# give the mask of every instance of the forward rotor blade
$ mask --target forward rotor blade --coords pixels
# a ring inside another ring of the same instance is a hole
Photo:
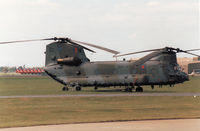
[[[54,38],[49,38],[45,39],[39,39],[25,40],[14,41],[0,42],[0,44],[4,44],[17,43],[26,42],[39,41],[50,40],[54,40]]]
[[[96,45],[84,42],[73,40],[71,41],[73,41],[77,43],[78,43],[89,46],[99,49],[103,50],[116,55],[117,54],[121,53],[120,52],[110,49]]]
[[[181,51],[184,53],[192,55],[199,57],[200,57],[200,55],[199,55],[192,53],[191,53],[187,51]]]
[[[114,57],[118,57],[130,55],[135,54],[143,53],[147,52],[156,51],[163,50],[165,48],[159,48],[161,49],[157,49],[147,50],[135,52],[124,54],[112,56]]]
[[[192,49],[188,50],[184,50],[187,51],[196,51],[200,50],[200,49]]]

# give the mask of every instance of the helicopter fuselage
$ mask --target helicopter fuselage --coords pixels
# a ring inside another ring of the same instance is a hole
[[[188,80],[188,76],[185,73],[178,69],[178,65],[173,66],[168,64],[161,61],[150,60],[140,65],[135,65],[136,61],[122,61],[100,62],[88,62],[84,63],[79,66],[71,66],[56,64],[51,65],[46,67],[45,70],[52,78],[65,85],[71,85],[69,86],[79,85],[83,87],[86,86],[96,86],[100,87],[115,86],[128,86],[155,85],[164,85],[181,83],[187,80]]]
[[[131,87],[137,86],[139,87],[143,85],[151,85],[152,87],[155,85],[171,85],[179,83],[183,83],[185,81],[189,80],[187,74],[181,71],[177,63],[176,54],[171,48],[163,48],[165,49],[155,51],[135,61],[112,61],[92,62],[87,58],[84,51],[82,47],[61,42],[55,42],[48,45],[46,51],[46,65],[44,69],[47,74],[57,81],[66,86],[79,87],[92,86],[97,87],[120,86],[133,86]]]

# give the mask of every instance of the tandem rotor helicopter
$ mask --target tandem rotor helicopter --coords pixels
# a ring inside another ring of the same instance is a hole
[[[44,70],[49,76],[58,82],[65,86],[61,90],[66,91],[71,87],[75,87],[76,91],[80,91],[82,87],[94,87],[95,91],[99,87],[120,86],[124,86],[125,91],[132,92],[133,88],[137,92],[143,92],[143,88],[140,86],[147,85],[151,85],[152,90],[156,84],[160,86],[164,85],[168,85],[172,86],[175,84],[182,83],[189,80],[189,78],[187,74],[183,72],[177,63],[176,53],[180,53],[181,52],[189,54],[200,57],[200,56],[196,54],[190,53],[190,51],[196,51],[200,49],[184,50],[177,48],[167,47],[156,49],[140,51],[126,54],[121,54],[117,51],[89,43],[78,41],[67,38],[61,38],[53,37],[55,38],[40,39],[28,40],[14,41],[4,42],[0,42],[0,44],[5,44],[22,42],[41,41],[49,40],[54,41],[46,46],[46,57],[45,66]],[[136,61],[113,61],[91,62],[90,61],[85,54],[85,50],[95,53],[96,52],[84,46],[83,45],[89,46],[103,50],[115,55],[112,57],[119,57],[129,55],[147,52],[152,52]]]

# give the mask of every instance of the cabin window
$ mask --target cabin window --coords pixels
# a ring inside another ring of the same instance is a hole
[[[81,71],[79,69],[77,72],[76,70],[76,75],[80,75],[81,73]]]

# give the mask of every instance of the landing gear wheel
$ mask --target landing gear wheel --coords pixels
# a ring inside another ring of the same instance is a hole
[[[143,92],[143,88],[141,86],[140,92]]]
[[[95,86],[94,89],[95,90],[97,90],[99,88]]]
[[[136,90],[136,92],[143,92],[143,88],[141,87],[137,87]]]
[[[128,92],[132,92],[132,88],[128,88]]]
[[[132,92],[132,88],[125,88],[125,92]]]
[[[80,86],[76,86],[76,91],[81,91],[81,87]]]
[[[63,86],[62,91],[68,91],[70,89],[68,87],[64,87]]]

